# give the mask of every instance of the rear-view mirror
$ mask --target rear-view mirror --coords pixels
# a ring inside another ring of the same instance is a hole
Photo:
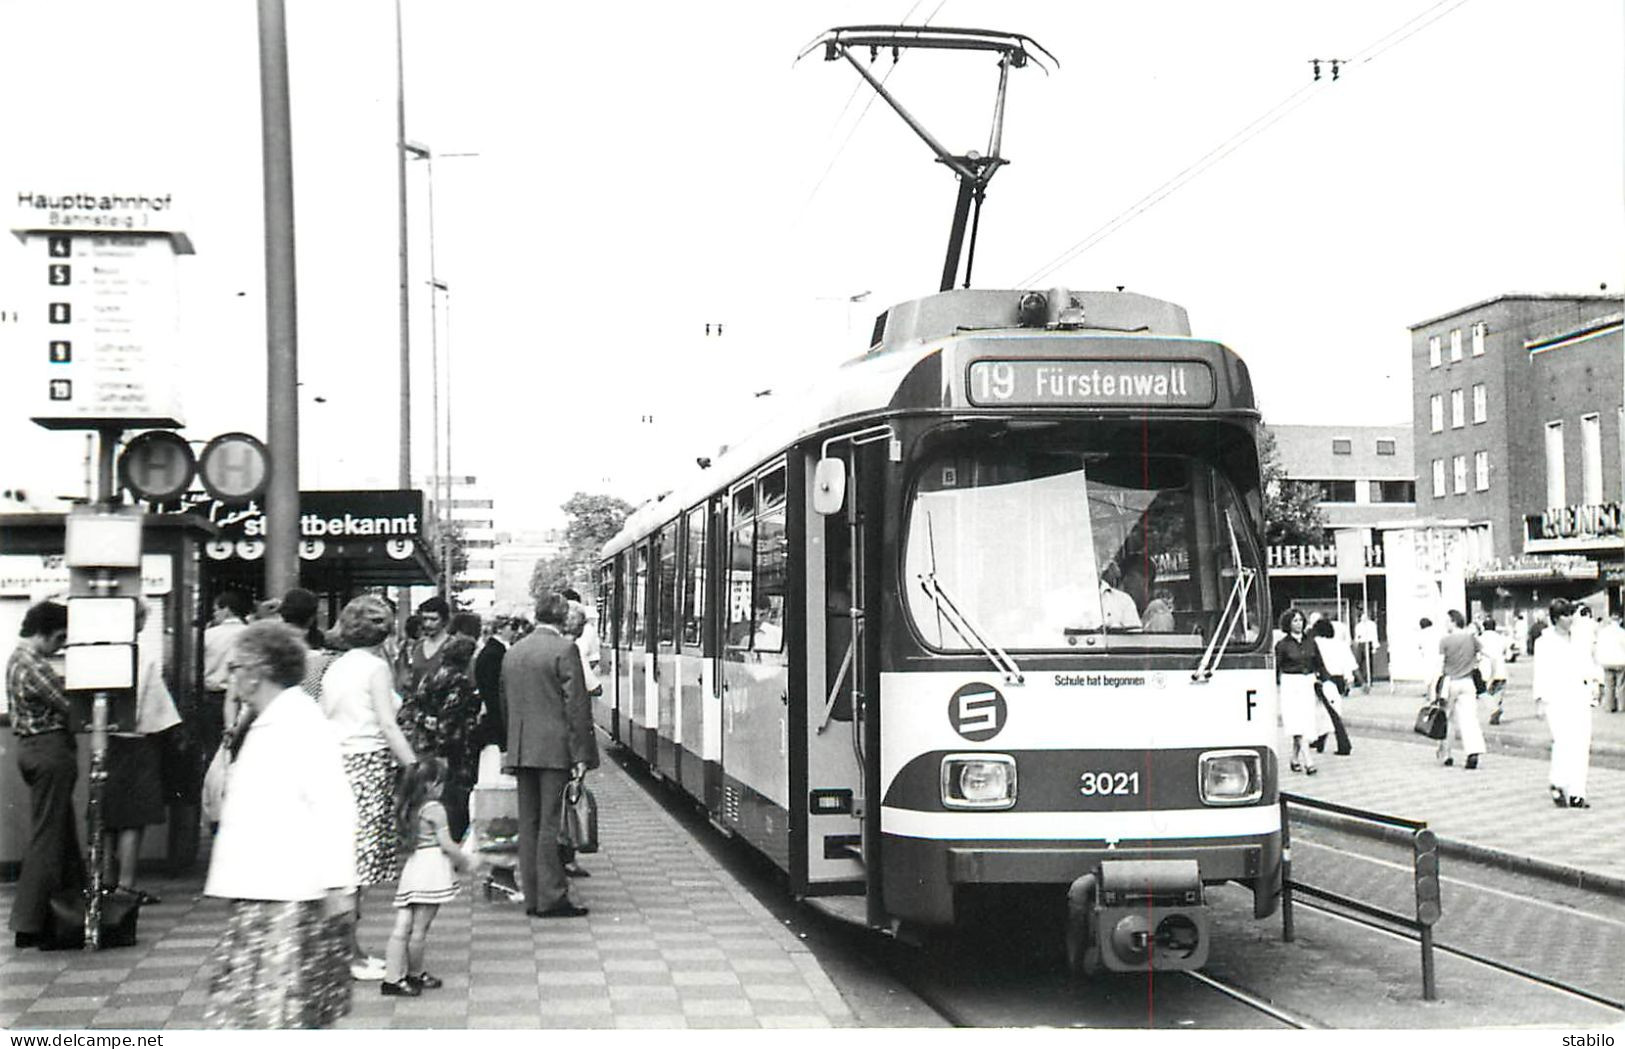
[[[838,512],[843,506],[846,482],[845,462],[839,458],[826,457],[819,460],[815,469],[813,489],[813,507],[819,515],[827,516]]]

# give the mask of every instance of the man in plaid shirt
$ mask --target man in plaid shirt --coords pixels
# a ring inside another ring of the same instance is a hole
[[[69,730],[68,705],[63,682],[47,660],[66,644],[68,610],[61,604],[44,600],[29,608],[22,623],[21,640],[6,665],[6,683],[20,775],[30,791],[30,839],[24,857],[9,922],[18,948],[37,946],[44,937],[51,893],[61,888],[80,889],[85,884],[85,872],[77,838],[72,796],[77,774],[74,738]]]

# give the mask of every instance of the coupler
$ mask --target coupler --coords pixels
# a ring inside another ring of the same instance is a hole
[[[1206,963],[1211,935],[1198,862],[1192,859],[1104,861],[1097,870],[1078,877],[1068,889],[1067,959],[1074,970],[1088,975],[1102,968],[1119,972],[1195,969]]]

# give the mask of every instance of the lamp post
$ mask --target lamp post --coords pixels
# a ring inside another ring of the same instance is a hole
[[[439,594],[443,599],[450,600],[451,548],[447,531],[452,519],[452,481],[450,460],[451,378],[448,340],[448,358],[446,364],[446,452],[443,472],[441,467],[439,393],[439,329],[438,304],[440,295],[446,295],[449,321],[449,285],[432,277],[429,282],[431,297],[431,357],[434,388],[433,409],[434,436],[433,447],[435,474],[433,478],[439,503],[437,535],[441,567]]]
[[[480,156],[478,152],[436,153],[427,145],[402,138],[402,157],[425,161],[428,223],[429,272],[428,284],[431,292],[431,369],[432,393],[432,465],[430,481],[437,498],[443,499],[438,517],[442,526],[438,545],[442,562],[438,593],[449,601],[451,565],[447,561],[449,547],[444,534],[444,524],[449,521],[452,483],[450,472],[451,375],[448,338],[446,438],[446,463],[442,471],[440,450],[439,373],[439,294],[446,294],[449,324],[449,286],[439,278],[436,259],[435,214],[433,171],[435,158],[467,158]]]

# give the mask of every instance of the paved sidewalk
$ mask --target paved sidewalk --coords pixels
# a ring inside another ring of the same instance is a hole
[[[1439,837],[1444,852],[1625,896],[1625,715],[1595,710],[1588,798],[1593,808],[1560,810],[1550,801],[1548,771],[1549,739],[1544,722],[1534,717],[1529,688],[1531,665],[1522,659],[1513,668],[1502,725],[1484,727],[1488,751],[1477,770],[1465,770],[1460,753],[1453,768],[1441,767],[1434,758],[1435,743],[1414,734],[1412,726],[1422,699],[1420,684],[1402,682],[1391,693],[1386,682],[1377,683],[1369,695],[1356,690],[1344,703],[1346,722],[1354,739],[1350,756],[1317,755],[1318,774],[1282,773],[1282,791],[1394,816],[1426,821]],[[1284,770],[1291,745],[1284,739],[1279,750]],[[1294,818],[1309,817],[1308,810],[1294,809]]]
[[[427,964],[446,984],[417,998],[381,998],[376,983],[357,983],[354,1010],[338,1028],[807,1028],[856,1026],[858,1020],[810,951],[725,871],[611,760],[588,779],[600,802],[601,852],[581,859],[593,876],[572,883],[576,900],[592,909],[581,919],[528,920],[520,903],[486,901],[476,890],[443,907],[430,933]],[[204,958],[215,944],[226,906],[218,900],[199,900],[202,872],[149,885],[166,902],[143,910],[137,946],[95,953],[20,951],[0,942],[0,1028],[195,1028],[201,1025],[207,988]],[[387,885],[369,893],[360,937],[366,948],[381,953],[394,917]],[[0,907],[9,908],[13,886],[0,886]]]

